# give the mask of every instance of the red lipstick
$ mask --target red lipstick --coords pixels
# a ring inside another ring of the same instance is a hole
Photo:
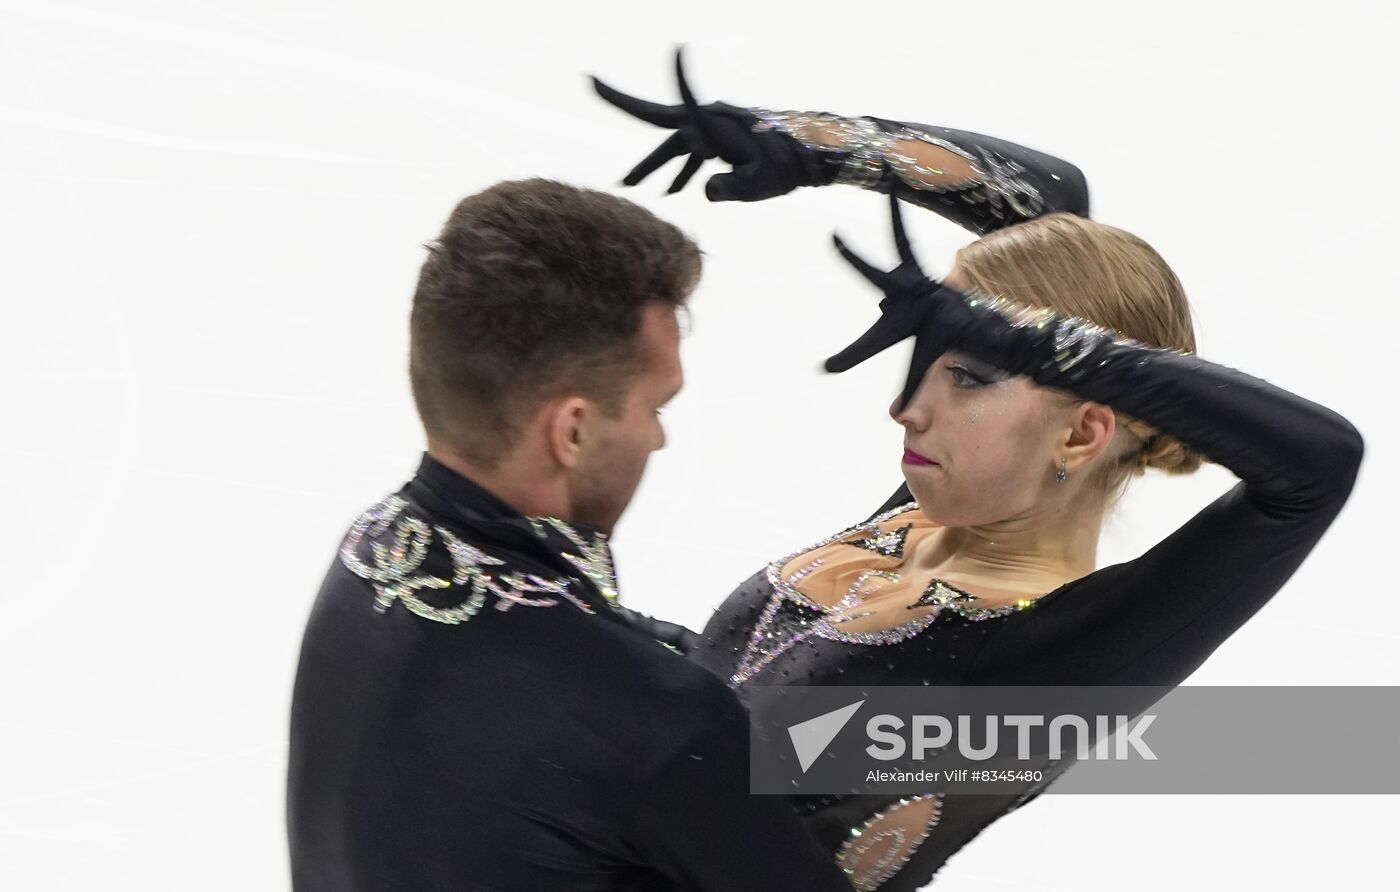
[[[910,449],[905,446],[902,462],[906,464],[920,466],[937,466],[937,462]]]

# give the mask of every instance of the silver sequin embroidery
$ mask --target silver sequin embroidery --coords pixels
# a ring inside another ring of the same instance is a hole
[[[882,183],[886,168],[912,189],[942,193],[956,193],[969,203],[985,204],[996,218],[1005,220],[1008,210],[1025,220],[1040,215],[1047,206],[1038,188],[1022,177],[1026,168],[979,145],[975,154],[951,142],[905,124],[896,133],[889,133],[870,118],[851,118],[828,114],[755,108],[749,110],[757,119],[754,131],[775,130],[791,138],[809,150],[828,153],[843,153],[846,157],[833,182],[874,189]],[[957,183],[937,183],[928,178],[946,175],[946,171],[922,166],[913,158],[898,151],[899,140],[919,141],[940,148],[966,160],[975,177]],[[834,140],[834,145],[812,139],[808,134],[813,126]]]
[[[1079,317],[1062,314],[1051,308],[1025,305],[1000,295],[994,295],[973,288],[964,292],[968,307],[988,309],[1014,328],[1032,328],[1053,331],[1052,354],[1048,362],[1059,373],[1067,372],[1078,365],[1104,343],[1183,355],[1191,355],[1186,351],[1155,347],[1127,337],[1118,332]]]
[[[845,544],[869,550],[888,558],[903,559],[908,532],[913,525],[907,525],[886,532],[882,532],[878,530],[867,536],[844,543]]]
[[[974,622],[1008,614],[1030,607],[1037,599],[1025,598],[1013,603],[992,608],[975,608],[966,606],[971,597],[935,578],[920,597],[921,606],[933,606],[932,611],[895,627],[857,632],[841,630],[840,623],[868,614],[847,615],[843,612],[860,602],[853,594],[872,576],[899,579],[897,575],[877,570],[861,573],[849,593],[835,606],[824,605],[812,600],[796,588],[796,583],[822,565],[820,559],[813,560],[786,578],[782,577],[782,568],[799,556],[858,533],[871,537],[881,535],[880,524],[898,515],[918,508],[917,502],[910,502],[828,537],[813,545],[772,562],[766,567],[766,577],[773,590],[751,633],[728,684],[733,688],[745,683],[794,646],[814,636],[848,644],[880,646],[897,643],[916,636],[934,623],[947,610]],[[784,611],[785,601],[792,606]]]
[[[541,524],[548,524],[565,536],[576,547],[577,553],[561,552],[561,556],[576,568],[594,584],[607,602],[614,605],[618,603],[617,580],[609,540],[603,533],[597,532],[586,537],[568,522],[554,517],[531,517],[530,521],[538,534],[541,530]]]
[[[476,615],[492,595],[497,609],[505,612],[515,606],[548,607],[567,601],[586,613],[595,613],[594,609],[571,590],[569,578],[547,578],[527,573],[499,571],[507,562],[465,542],[450,530],[404,512],[409,502],[398,495],[389,495],[361,514],[352,525],[339,550],[340,561],[352,572],[371,583],[376,594],[375,609],[382,613],[398,601],[419,617],[447,624],[461,624]],[[454,570],[450,579],[420,571],[431,549],[438,540],[448,552]],[[456,587],[465,589],[463,602],[450,607],[437,607],[424,602],[415,592],[425,589],[443,590]],[[369,558],[362,557],[362,545],[368,537]]]

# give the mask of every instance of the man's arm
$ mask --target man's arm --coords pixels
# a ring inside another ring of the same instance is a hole
[[[824,851],[803,827],[785,796],[749,794],[749,725],[746,710],[723,684],[714,678],[696,699],[696,730],[646,785],[631,830],[641,859],[687,890],[800,890],[804,892],[851,892],[852,886],[830,852]]]
[[[687,653],[694,648],[700,636],[692,630],[680,624],[662,620],[618,604],[614,609],[630,626],[645,635],[681,653]]]

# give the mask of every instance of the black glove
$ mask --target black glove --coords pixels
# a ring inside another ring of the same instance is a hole
[[[683,625],[660,620],[621,605],[616,605],[614,609],[630,626],[648,637],[652,638],[684,654],[689,652],[701,640],[701,636]]]
[[[837,235],[833,237],[837,249],[861,274],[884,291],[880,318],[853,343],[824,362],[828,372],[842,372],[911,336],[916,338],[913,356],[899,403],[901,409],[907,404],[929,368],[945,351],[956,348],[1011,374],[1026,374],[1039,384],[1067,388],[1077,381],[1080,373],[1095,364],[1090,355],[1110,344],[1144,347],[1092,323],[1047,309],[1022,307],[1003,298],[977,293],[965,293],[925,276],[913,254],[903,226],[899,200],[891,194],[890,201],[894,239],[900,262],[893,270],[883,271],[853,253]]]
[[[679,192],[707,160],[718,158],[732,166],[732,172],[715,174],[706,182],[706,196],[713,201],[756,201],[785,194],[802,185],[826,185],[835,175],[836,169],[817,152],[808,150],[795,140],[775,130],[755,129],[760,119],[748,109],[717,102],[700,107],[685,80],[681,51],[677,51],[675,64],[682,105],[663,105],[624,94],[593,77],[594,90],[606,101],[633,116],[656,126],[676,130],[624,177],[623,184],[634,186],[674,157],[688,156],[667,192]]]

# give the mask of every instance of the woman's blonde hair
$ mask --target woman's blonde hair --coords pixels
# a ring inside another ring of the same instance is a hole
[[[971,287],[1027,305],[1049,308],[1089,320],[1151,346],[1194,352],[1196,347],[1189,303],[1178,278],[1159,254],[1142,239],[1123,230],[1071,214],[1053,213],[990,233],[956,252],[956,265]],[[1177,474],[1194,472],[1205,457],[1144,423],[1117,412],[1118,421],[1143,442],[1142,448],[1106,466],[1104,484],[1111,491],[1150,467]]]

